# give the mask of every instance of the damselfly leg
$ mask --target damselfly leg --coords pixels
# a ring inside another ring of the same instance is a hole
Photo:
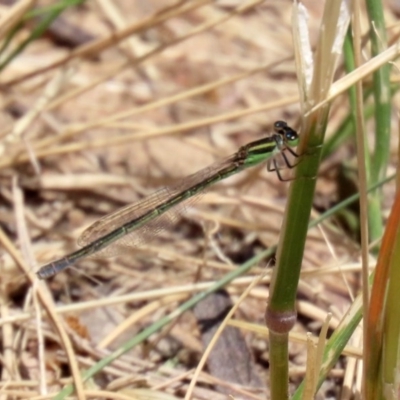
[[[282,158],[284,161],[285,165],[278,165],[277,159],[275,158],[267,160],[267,170],[270,171],[275,171],[277,175],[279,180],[283,182],[286,181],[290,181],[294,179],[295,178],[286,178],[288,179],[283,178],[280,171],[285,168],[287,168],[291,169],[298,165],[298,164],[301,160],[296,161],[298,162],[292,163],[290,162],[285,152],[287,149],[292,155],[292,156],[296,158],[296,159],[300,157],[294,150],[288,147],[287,147],[279,154]]]

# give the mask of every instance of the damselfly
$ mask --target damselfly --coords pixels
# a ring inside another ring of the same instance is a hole
[[[275,133],[268,137],[250,143],[241,147],[236,153],[224,160],[216,163],[184,179],[177,185],[165,188],[136,203],[127,206],[100,219],[84,231],[77,243],[83,248],[41,267],[37,273],[39,279],[45,279],[50,277],[81,260],[96,253],[106,253],[113,243],[117,243],[123,246],[130,246],[137,247],[163,228],[163,224],[170,220],[175,221],[184,210],[184,202],[202,192],[208,187],[245,169],[267,161],[269,170],[276,170],[278,177],[282,180],[275,156],[281,154],[287,166],[292,167],[284,151],[290,152],[294,157],[298,157],[292,148],[298,144],[298,134],[283,121],[277,121],[274,125]]]

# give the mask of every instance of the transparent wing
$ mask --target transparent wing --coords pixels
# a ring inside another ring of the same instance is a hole
[[[105,216],[97,221],[84,231],[78,241],[78,245],[82,247],[89,245],[113,231],[121,227],[125,224],[138,218],[148,212],[167,202],[177,195],[190,191],[194,188],[193,195],[150,221],[127,234],[103,249],[95,253],[92,257],[110,257],[124,252],[128,247],[138,247],[143,244],[151,242],[154,237],[164,231],[170,230],[176,223],[187,207],[197,201],[210,185],[218,181],[218,172],[233,164],[234,155],[224,160],[216,163],[194,174],[187,177],[175,185],[161,189],[140,201],[124,207],[111,214]],[[215,180],[211,179],[215,176]],[[204,186],[200,185],[204,182]]]

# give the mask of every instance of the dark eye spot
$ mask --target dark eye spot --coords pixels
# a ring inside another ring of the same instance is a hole
[[[274,127],[279,129],[282,128],[286,127],[287,125],[287,123],[283,121],[277,121],[274,123]]]

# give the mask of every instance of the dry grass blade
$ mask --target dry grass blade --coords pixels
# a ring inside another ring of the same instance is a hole
[[[34,0],[22,0],[24,1],[17,2],[8,10],[2,14],[2,19],[3,23],[1,24],[0,31],[0,39],[4,39],[5,35],[17,24],[18,24],[21,19],[24,15],[34,4]]]
[[[84,45],[73,51],[68,55],[47,66],[32,72],[24,76],[3,82],[4,86],[12,86],[22,82],[27,79],[40,75],[48,71],[61,66],[76,58],[88,56],[92,56],[108,48],[117,44],[131,35],[139,32],[143,30],[151,28],[171,18],[192,10],[210,2],[210,0],[198,0],[193,3],[187,4],[179,8],[182,4],[182,2],[177,3],[178,9],[176,10],[172,7],[168,7],[165,12],[160,12],[139,23],[140,24],[134,23],[116,33],[112,33],[107,37],[88,44]]]

